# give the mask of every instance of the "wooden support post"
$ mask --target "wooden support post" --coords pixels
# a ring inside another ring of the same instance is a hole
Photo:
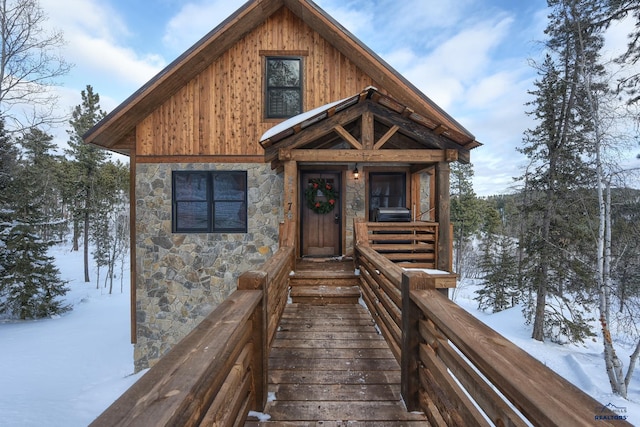
[[[420,410],[420,401],[419,392],[420,388],[419,373],[420,366],[419,357],[420,334],[419,329],[419,321],[421,317],[421,313],[418,307],[411,299],[410,292],[414,289],[435,289],[435,281],[430,279],[428,275],[415,271],[410,271],[402,273],[401,295],[402,293],[402,337],[401,360],[401,393],[408,411]]]
[[[282,246],[295,246],[296,240],[296,233],[289,233],[294,230],[294,226],[297,222],[298,208],[298,186],[297,161],[286,161],[284,165],[284,195],[283,199],[284,205],[284,219],[285,229],[289,231],[286,242],[280,241]]]
[[[452,254],[450,250],[453,239],[451,232],[450,221],[450,167],[448,162],[439,162],[436,167],[436,195],[437,201],[436,216],[436,220],[439,224],[439,232],[437,254],[437,269],[445,271],[450,271],[449,269],[452,264]]]
[[[374,130],[374,119],[372,111],[365,111],[362,116],[361,131],[361,138],[362,146],[366,149],[373,149],[374,145],[374,137],[375,139]]]
[[[130,194],[129,198],[130,202],[130,265],[130,325],[131,343],[136,345],[137,341],[137,263],[136,217],[136,166],[137,162],[136,157],[136,151],[134,148],[130,155]]]
[[[262,298],[251,318],[252,324],[252,338],[254,353],[252,357],[252,373],[255,392],[255,403],[252,409],[259,412],[263,411],[267,403],[268,391],[268,304],[267,282],[268,276],[265,271],[247,271],[238,278],[238,290],[262,290]]]

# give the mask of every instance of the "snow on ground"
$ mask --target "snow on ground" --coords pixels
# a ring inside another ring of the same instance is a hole
[[[490,327],[506,337],[528,353],[604,405],[610,405],[614,411],[627,418],[628,422],[640,426],[640,366],[637,366],[631,382],[627,401],[612,393],[604,365],[602,341],[600,335],[583,344],[560,345],[549,342],[544,343],[531,339],[531,326],[525,325],[521,309],[517,307],[493,314],[478,311],[474,291],[476,287],[462,282],[456,291],[455,302]],[[633,353],[635,342],[623,345],[616,340],[615,345],[618,356],[624,364],[624,373],[627,373],[629,357]],[[599,408],[593,408],[594,417]],[[598,329],[594,326],[593,330],[598,333]],[[599,425],[594,419],[594,425]]]
[[[119,279],[112,296],[103,288],[96,290],[94,271],[91,278],[95,281],[88,284],[83,281],[82,253],[69,253],[68,249],[56,248],[53,252],[64,279],[69,280],[70,291],[65,299],[74,306],[72,311],[53,319],[19,322],[0,322],[0,425],[4,427],[59,426],[70,427],[87,425],[107,407],[141,375],[133,375],[133,351],[129,335],[129,282],[125,279],[124,293],[120,293]],[[603,405],[614,404],[632,424],[640,425],[640,366],[635,372],[628,401],[611,394],[604,366],[600,339],[581,345],[562,346],[550,343],[540,343],[530,338],[530,328],[523,324],[521,310],[517,308],[494,314],[478,312],[472,286],[462,285],[456,292],[455,299],[457,303],[592,396]],[[625,347],[617,343],[618,355],[626,363],[632,350],[630,343]],[[590,408],[595,417],[599,408]]]
[[[56,247],[51,253],[55,258],[63,279],[70,280],[68,286],[71,290],[66,295],[67,302],[73,305],[73,310],[53,319],[0,323],[0,425],[10,427],[47,426],[86,426],[138,378],[133,375],[133,350],[129,334],[129,286],[128,279],[121,294],[119,279],[112,295],[108,295],[108,290],[103,288],[96,290],[96,272],[91,273],[92,283],[84,283],[82,254]]]

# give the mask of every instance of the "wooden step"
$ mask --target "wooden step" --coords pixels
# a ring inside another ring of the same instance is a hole
[[[290,277],[290,287],[313,286],[338,286],[342,287],[359,286],[360,282],[359,277],[352,274],[348,276],[342,277],[326,278],[328,277],[318,277],[318,275],[301,275],[297,274]]]
[[[312,286],[292,286],[290,295],[293,303],[317,305],[342,304],[357,304],[360,297],[360,290],[359,286],[346,286],[324,285],[316,285]]]

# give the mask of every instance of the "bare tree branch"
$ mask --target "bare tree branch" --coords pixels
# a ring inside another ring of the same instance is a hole
[[[59,50],[64,44],[63,34],[58,31],[46,32],[44,27],[47,17],[37,0],[0,0],[0,31],[2,38],[2,45],[0,51],[0,117],[4,118],[13,131],[20,131],[25,128],[58,122],[64,119],[55,116],[56,95],[50,88],[57,83],[56,79],[68,73],[71,67],[60,54]]]

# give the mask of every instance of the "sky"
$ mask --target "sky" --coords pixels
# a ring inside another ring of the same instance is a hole
[[[316,3],[466,128],[484,145],[472,151],[471,160],[474,166],[474,189],[479,196],[507,193],[513,188],[513,178],[522,174],[526,159],[515,150],[521,143],[524,130],[535,126],[525,112],[536,73],[530,62],[539,60],[548,11],[545,0],[405,0],[316,0]],[[39,0],[49,18],[49,25],[62,31],[67,42],[62,53],[74,67],[57,89],[60,94],[60,106],[69,110],[80,103],[80,91],[90,84],[100,96],[102,109],[109,112],[242,5],[244,0],[156,0],[152,2],[135,0]],[[631,22],[614,27],[609,33],[605,55],[613,56],[624,49]],[[53,134],[64,141],[67,137],[64,128]]]

